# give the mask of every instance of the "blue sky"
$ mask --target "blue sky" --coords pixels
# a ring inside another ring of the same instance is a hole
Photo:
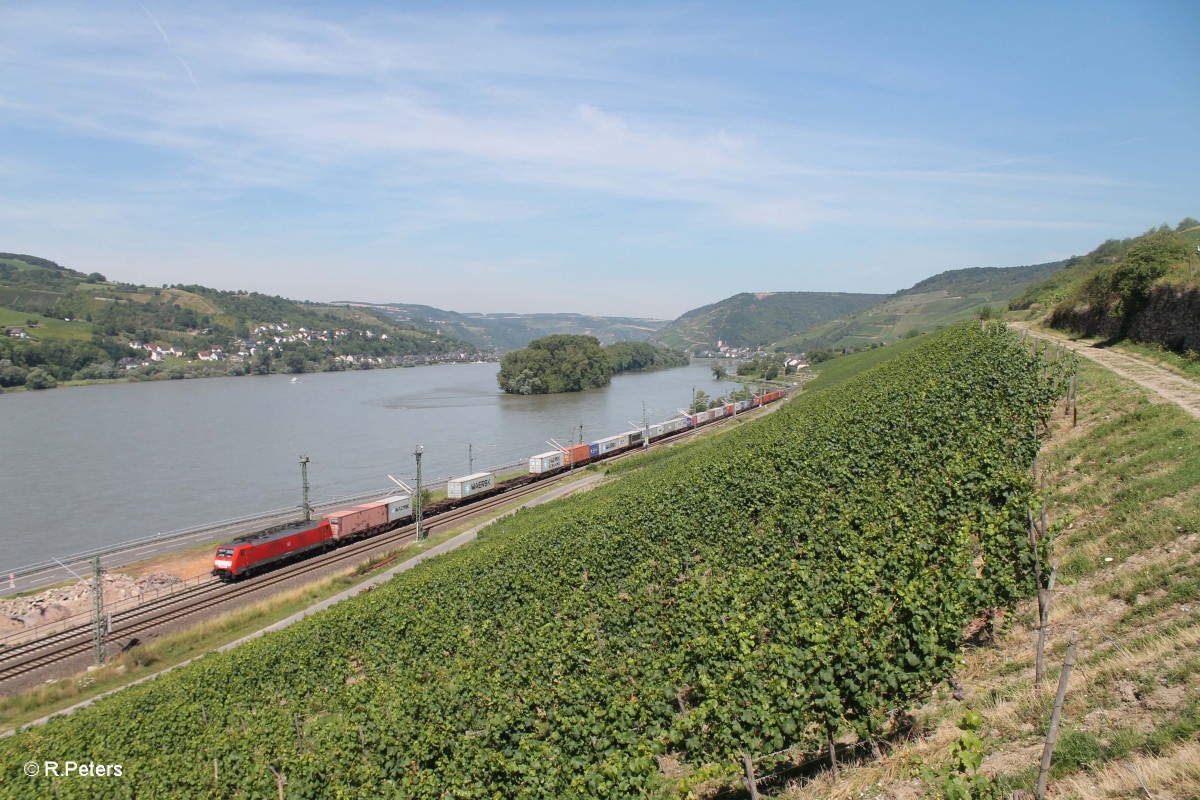
[[[893,292],[944,269],[1038,263],[1088,251],[1100,242],[1200,213],[1200,3],[1186,2],[614,3],[270,3],[7,0],[0,7],[0,250],[33,253],[81,270],[146,284],[195,283],[309,299],[423,303],[460,311],[558,311],[667,318],[741,291],[791,290]]]

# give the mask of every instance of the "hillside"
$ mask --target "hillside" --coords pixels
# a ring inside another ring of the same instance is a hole
[[[34,256],[0,252],[0,387],[23,386],[31,373],[44,388],[68,380],[229,375],[285,370],[291,372],[387,365],[432,358],[475,357],[478,348],[451,335],[392,320],[368,310],[313,303],[242,291],[224,291],[196,285],[149,287],[111,281],[99,273],[86,274]]]
[[[1005,268],[969,268],[946,271],[925,279],[875,305],[808,329],[776,342],[775,349],[784,352],[802,352],[825,348],[861,347],[893,342],[912,332],[927,331],[971,318],[985,306],[1006,304],[1033,283],[1040,281],[1062,268],[1063,261],[1044,264]]]
[[[504,352],[524,347],[535,339],[554,334],[593,336],[604,346],[620,341],[645,341],[656,331],[669,323],[665,320],[619,317],[606,317],[567,313],[516,314],[512,313],[459,313],[422,305],[393,303],[383,305],[353,304],[378,310],[395,320],[418,325],[427,329],[439,330],[474,344],[478,348]]]
[[[879,302],[885,296],[872,294],[805,292],[768,292],[764,293],[742,293],[718,302],[689,311],[651,336],[651,341],[679,349],[695,352],[716,350],[720,341],[731,348],[759,348]]]
[[[1165,225],[1128,240],[1109,240],[1086,256],[1072,259],[1064,273],[1032,288],[1012,303],[1013,310],[1029,310],[1035,314],[1048,308],[1047,322],[1054,327],[1088,337],[1101,337],[1113,342],[1124,340],[1154,345],[1180,353],[1200,354],[1200,223],[1188,217],[1173,229]]]
[[[1164,225],[1138,236],[1121,239],[1109,239],[1084,256],[1073,256],[1065,262],[1062,270],[1032,284],[1010,302],[1010,309],[1044,311],[1065,300],[1103,267],[1113,264],[1122,259],[1136,243],[1152,233],[1161,233],[1171,230]],[[1186,218],[1175,227],[1174,232],[1193,248],[1200,244],[1200,222],[1192,218]]]

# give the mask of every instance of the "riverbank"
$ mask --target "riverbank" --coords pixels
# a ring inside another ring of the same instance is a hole
[[[132,374],[119,378],[93,378],[77,380],[57,381],[51,386],[11,386],[0,389],[0,394],[44,391],[53,388],[69,388],[130,383],[153,383],[162,381],[193,380],[204,378],[230,378],[275,375],[287,375],[297,378],[304,375],[396,369],[453,364],[500,363],[495,356],[481,357],[474,355],[462,358],[443,359],[422,356],[420,361],[363,365],[346,368],[333,368],[314,371],[306,370],[298,372],[286,369],[262,371],[246,370],[235,372],[206,365],[192,368],[193,362],[166,362],[162,369],[150,374],[144,373]]]

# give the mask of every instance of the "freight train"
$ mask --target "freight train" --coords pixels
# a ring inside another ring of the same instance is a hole
[[[391,530],[412,521],[414,514],[412,496],[399,494],[384,499],[330,512],[317,521],[300,522],[243,537],[222,545],[216,551],[212,573],[223,580],[236,580],[277,565],[355,540]],[[785,395],[779,390],[693,414],[684,414],[640,430],[634,430],[585,444],[572,445],[529,457],[527,475],[500,482],[494,473],[482,472],[450,480],[447,484],[447,499],[426,507],[424,513],[429,516],[497,492],[589,464],[776,401]]]

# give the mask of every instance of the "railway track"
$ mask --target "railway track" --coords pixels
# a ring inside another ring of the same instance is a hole
[[[242,598],[268,594],[272,588],[344,564],[357,564],[366,558],[416,539],[415,524],[409,524],[369,538],[354,541],[320,556],[286,564],[240,583],[229,584],[214,579],[112,616],[112,630],[107,635],[110,641],[123,639],[131,643],[141,635]],[[37,639],[0,649],[0,686],[90,652],[94,645],[92,624],[84,624]],[[485,512],[541,490],[572,473],[565,472],[548,481],[535,481],[511,488],[474,503],[442,512],[424,525],[427,531]],[[647,448],[636,448],[611,457],[606,462],[619,461],[653,449],[687,440],[733,418],[727,418],[698,429],[691,429],[652,444]]]
[[[268,594],[272,588],[344,564],[356,564],[373,554],[415,540],[415,525],[409,524],[370,538],[356,541],[335,549],[320,557],[293,562],[244,582],[231,584],[213,580],[114,616],[109,640],[130,640],[161,626],[173,623],[245,597]],[[49,636],[0,650],[0,685],[91,651],[94,647],[92,626],[88,623]],[[472,504],[444,512],[424,527],[427,531],[487,511],[545,488],[544,483],[533,483],[506,491]]]

